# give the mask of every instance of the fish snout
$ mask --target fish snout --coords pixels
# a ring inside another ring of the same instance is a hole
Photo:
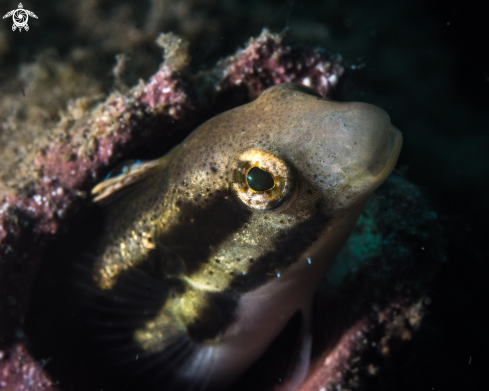
[[[402,144],[402,136],[400,131],[392,125],[389,115],[383,110],[370,104],[354,102],[346,103],[328,101],[323,103],[323,110],[318,114],[319,120],[315,122],[320,124],[315,138],[308,143],[311,149],[318,150],[320,179],[325,191],[343,204],[352,202],[356,199],[364,199],[372,192],[386,179],[393,169],[397,161]]]
[[[389,115],[383,110],[370,104],[354,102],[349,104],[349,113],[345,118],[344,124],[346,131],[345,147],[343,151],[348,151],[345,160],[352,163],[344,168],[352,187],[361,194],[370,194],[386,179],[395,167],[402,145],[402,134],[391,122]]]

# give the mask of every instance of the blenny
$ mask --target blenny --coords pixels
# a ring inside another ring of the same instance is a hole
[[[119,364],[127,365],[159,390],[222,390],[238,379],[265,351],[293,317],[300,316],[297,347],[283,389],[294,389],[302,383],[307,371],[311,349],[311,305],[314,291],[347,239],[369,196],[386,178],[395,166],[402,145],[402,136],[383,109],[364,103],[341,103],[323,99],[310,89],[299,85],[283,84],[268,89],[255,101],[223,113],[205,122],[180,144],[158,160],[128,164],[93,189],[94,200],[106,209],[106,228],[97,250],[86,265],[90,272],[91,286],[87,289],[91,320]]]

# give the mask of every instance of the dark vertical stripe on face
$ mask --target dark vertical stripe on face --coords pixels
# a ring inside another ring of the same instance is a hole
[[[231,192],[223,191],[218,191],[208,199],[201,199],[196,202],[177,201],[176,205],[180,208],[178,224],[170,228],[169,232],[162,235],[158,238],[158,243],[170,249],[179,254],[185,264],[186,272],[190,274],[198,270],[202,264],[207,262],[212,248],[216,248],[225,240],[243,227],[251,218],[252,212],[236,203]]]
[[[187,326],[188,333],[191,339],[196,342],[212,339],[225,332],[226,329],[234,322],[239,301],[239,295],[234,291],[227,290],[217,293],[206,293],[206,306],[199,311],[199,317],[192,323]]]
[[[318,239],[318,235],[324,230],[331,218],[322,212],[318,212],[307,220],[299,224],[288,231],[281,233],[270,246],[271,250],[255,261],[245,276],[236,276],[231,283],[230,287],[238,292],[247,292],[256,288],[265,283],[272,278],[276,278],[276,271],[285,269],[298,260],[298,257]]]

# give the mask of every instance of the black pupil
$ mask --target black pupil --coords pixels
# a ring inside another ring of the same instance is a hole
[[[273,178],[271,174],[263,170],[258,167],[252,167],[248,172],[247,177],[247,181],[250,188],[255,191],[261,192],[269,190],[273,188],[275,183]]]

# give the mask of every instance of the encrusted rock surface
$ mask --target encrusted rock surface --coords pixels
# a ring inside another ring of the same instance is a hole
[[[47,375],[43,370],[42,365],[33,360],[24,344],[16,344],[6,351],[0,350],[0,390],[11,391],[27,391],[31,390],[42,391],[48,391],[56,389]]]

